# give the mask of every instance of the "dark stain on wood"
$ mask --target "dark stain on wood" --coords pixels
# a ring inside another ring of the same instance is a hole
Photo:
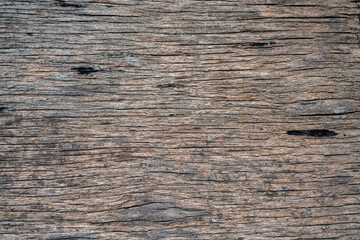
[[[264,47],[271,46],[275,44],[275,42],[271,41],[269,42],[257,42],[249,43],[249,46],[254,47]]]
[[[288,136],[289,135],[293,135],[298,136],[304,135],[316,137],[329,137],[339,135],[336,132],[324,129],[314,129],[312,130],[293,130],[287,131]]]
[[[83,75],[87,75],[92,73],[100,71],[99,69],[95,69],[94,67],[85,66],[82,66],[78,67],[72,67],[72,70],[76,70],[78,73],[79,74]]]
[[[160,84],[156,86],[159,88],[183,88],[184,86],[184,85],[173,83],[170,83],[166,84]]]
[[[82,8],[86,7],[86,4],[85,3],[75,2],[70,2],[66,0],[54,0],[56,4],[57,5],[63,7],[67,7]]]
[[[9,107],[0,107],[0,112],[4,112],[9,109],[7,108]]]

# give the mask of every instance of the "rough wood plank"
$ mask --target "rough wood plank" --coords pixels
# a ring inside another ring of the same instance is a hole
[[[360,239],[360,233],[360,103],[360,61],[359,1],[341,0],[225,0],[221,1],[177,0],[154,1],[116,0],[4,0],[0,2],[0,183],[0,239],[168,239]]]

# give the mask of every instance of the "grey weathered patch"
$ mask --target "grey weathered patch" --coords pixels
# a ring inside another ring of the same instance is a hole
[[[317,56],[318,57],[309,57],[302,60],[302,64],[299,66],[321,66],[325,64],[325,62],[322,58]]]
[[[198,39],[196,35],[194,35],[182,34],[181,36],[180,34],[180,39],[184,41],[194,42],[198,42]]]
[[[1,226],[6,229],[13,227],[25,225],[24,224],[23,222],[9,221],[5,221],[7,222],[3,222],[2,221]]]
[[[354,111],[355,110],[353,106],[353,101],[345,100],[318,100],[314,101],[304,102],[292,105],[292,107],[287,110],[290,113],[300,115],[337,115],[350,113]]]
[[[134,56],[135,55],[129,53],[125,53],[124,56],[124,58],[126,62],[129,66],[140,67],[142,66],[142,61],[138,58]]]
[[[61,88],[61,90],[54,93],[56,95],[75,96],[83,96],[88,95],[101,89],[103,88],[99,86],[77,86],[73,85],[75,86],[68,86]]]

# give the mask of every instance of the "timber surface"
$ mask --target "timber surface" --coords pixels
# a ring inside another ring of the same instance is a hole
[[[229,239],[244,240],[267,239],[360,239],[360,29],[359,24],[360,2],[348,0],[226,0],[221,1],[177,0],[151,1],[127,0],[0,0],[0,239]]]

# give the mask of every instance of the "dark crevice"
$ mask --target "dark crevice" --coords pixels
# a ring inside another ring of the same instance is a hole
[[[88,75],[88,74],[100,71],[99,69],[96,69],[92,67],[88,67],[83,66],[79,67],[74,67],[70,69],[75,70],[80,74],[83,75]]]
[[[63,7],[70,7],[81,8],[86,7],[85,3],[81,3],[77,2],[73,3],[69,3],[68,1],[64,0],[55,0],[56,4],[57,5]]]
[[[344,115],[356,113],[359,111],[352,111],[350,112],[336,113],[332,113],[316,114],[307,114],[297,115],[300,116],[335,116]]]
[[[287,131],[288,136],[289,135],[293,135],[298,136],[304,135],[316,137],[329,137],[339,135],[336,132],[324,129],[314,129],[312,130],[293,130]]]
[[[80,239],[91,239],[98,240],[100,239],[96,236],[92,234],[84,233],[73,233],[75,234],[68,233],[70,234],[67,233],[63,234],[56,234],[48,236],[44,239],[49,240],[63,240]]]
[[[8,107],[0,107],[0,112],[4,112],[4,111],[8,110]]]
[[[168,83],[170,84],[162,84],[156,86],[159,88],[180,88],[184,87],[184,85],[172,83]]]
[[[358,47],[360,47],[360,34],[359,32],[356,34],[358,42]],[[360,1],[356,1],[356,2],[358,9],[359,11],[360,9]],[[360,14],[358,14],[358,18],[359,24],[360,26]]]
[[[271,46],[275,44],[276,43],[272,41],[270,42],[257,42],[249,43],[248,45],[252,47],[262,47]]]

